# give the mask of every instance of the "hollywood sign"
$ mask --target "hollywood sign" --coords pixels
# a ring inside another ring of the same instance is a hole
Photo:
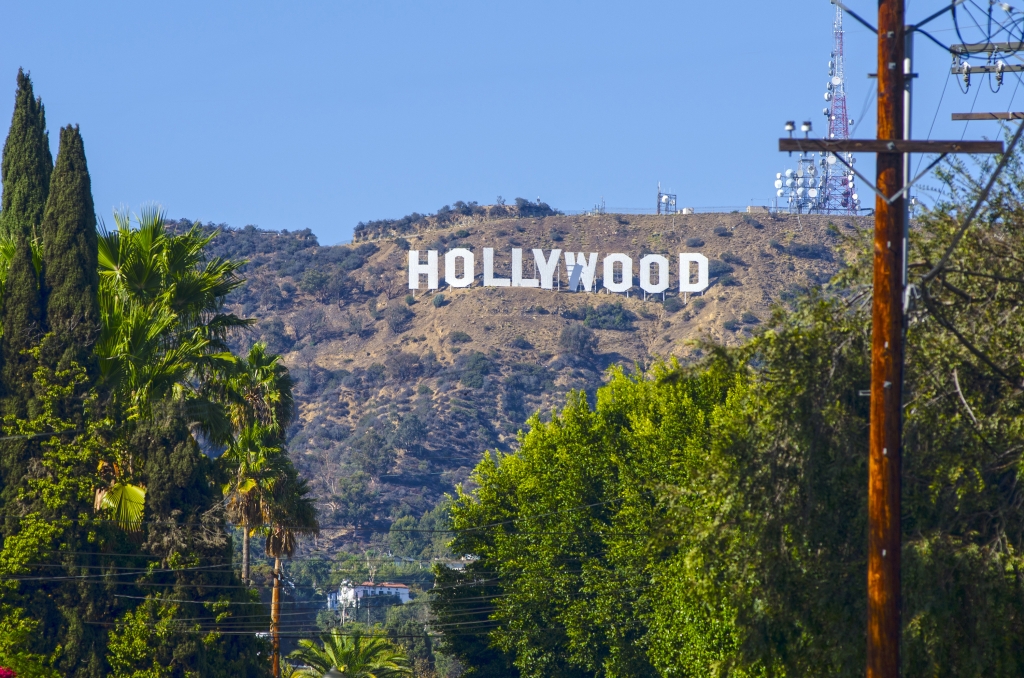
[[[548,250],[532,249],[535,266],[530,278],[524,277],[523,248],[512,248],[509,277],[498,277],[495,271],[495,249],[484,247],[483,253],[482,287],[516,287],[554,289],[561,286],[558,263],[563,262],[569,290],[594,292],[599,252],[563,252],[559,249]],[[634,286],[634,276],[638,268],[640,289],[649,294],[665,293],[669,288],[670,264],[668,257],[658,254],[649,254],[640,258],[636,268],[632,257],[622,253],[610,253],[602,259],[602,285],[611,293],[628,293]],[[679,293],[694,293],[704,291],[709,285],[709,261],[704,255],[697,253],[679,253],[677,257]],[[454,248],[444,254],[444,283],[453,288],[471,287],[476,279],[476,260],[473,252],[465,248]],[[424,276],[429,290],[439,289],[439,258],[437,250],[426,250],[426,262],[421,262],[419,250],[410,250],[408,260],[408,285],[410,290],[418,290]]]

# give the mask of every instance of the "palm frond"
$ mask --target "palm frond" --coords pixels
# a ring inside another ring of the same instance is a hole
[[[144,513],[146,491],[144,487],[124,482],[117,482],[106,488],[97,490],[95,502],[95,507],[98,511],[102,509],[110,511],[114,519],[121,529],[130,532],[135,532],[140,529]]]

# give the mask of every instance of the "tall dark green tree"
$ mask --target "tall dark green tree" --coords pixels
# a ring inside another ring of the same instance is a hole
[[[31,398],[34,361],[24,350],[38,343],[42,335],[43,317],[38,277],[33,265],[31,249],[27,238],[20,234],[15,239],[15,254],[8,274],[5,294],[0,311],[0,320],[4,329],[0,344],[4,359],[1,375],[5,389],[4,413],[23,418],[29,416],[28,403]]]
[[[53,162],[46,129],[44,108],[40,99],[35,98],[30,77],[19,69],[15,105],[10,130],[4,146],[2,165],[2,178],[3,192],[0,201],[0,235],[12,236],[18,233],[33,235],[42,221],[48,194]]]
[[[0,166],[3,191],[0,201],[0,238],[13,240],[14,250],[0,302],[0,328],[6,328],[0,340],[0,415],[9,415],[22,419],[29,417],[32,400],[32,374],[36,364],[26,351],[37,343],[42,335],[44,314],[38,274],[34,266],[30,240],[37,232],[42,220],[53,166],[42,102],[34,96],[31,79],[19,69],[14,111]],[[0,440],[0,511],[4,515],[3,530],[7,535],[12,513],[5,508],[16,495],[25,472],[31,445],[25,440]]]
[[[7,278],[6,293],[0,303],[0,324],[5,330],[0,338],[0,353],[3,359],[0,375],[2,398],[0,402],[0,414],[12,416],[23,420],[33,415],[33,373],[37,361],[24,350],[38,343],[42,333],[42,306],[37,273],[33,265],[31,249],[27,237],[21,234],[15,237],[16,248]],[[0,440],[0,513],[4,517],[0,529],[5,535],[17,526],[14,512],[6,510],[16,498],[27,470],[28,460],[34,447],[29,441],[21,439]]]
[[[43,289],[46,308],[46,329],[54,338],[44,350],[44,360],[55,367],[66,367],[75,360],[95,378],[96,370],[93,349],[100,333],[100,316],[98,300],[99,283],[96,220],[89,176],[82,138],[78,125],[61,128],[59,149],[41,229],[43,258]]]

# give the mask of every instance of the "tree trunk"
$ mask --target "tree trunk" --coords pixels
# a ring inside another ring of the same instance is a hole
[[[280,678],[280,651],[279,628],[280,606],[280,557],[275,558],[271,609],[272,655],[272,669],[274,678]]]
[[[248,585],[250,578],[250,560],[249,547],[250,537],[247,524],[247,521],[243,520],[242,523],[243,530],[242,545],[242,576],[243,584]]]

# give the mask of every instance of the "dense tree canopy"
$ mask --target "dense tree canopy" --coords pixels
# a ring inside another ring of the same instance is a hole
[[[533,417],[516,453],[487,458],[476,468],[474,492],[459,493],[452,510],[455,551],[479,557],[464,573],[446,573],[450,588],[437,594],[434,605],[441,626],[471,612],[480,631],[446,639],[444,647],[483,675],[509,675],[508,661],[524,676],[862,675],[865,657],[867,450],[870,312],[870,246],[864,234],[849,241],[849,265],[829,287],[775,313],[762,332],[741,349],[717,349],[696,366],[663,365],[644,375],[616,374],[591,407],[580,394],[547,423]],[[903,508],[903,662],[906,675],[1012,676],[1024,671],[1024,519],[1018,482],[1024,445],[1022,390],[1024,336],[1024,175],[1015,159],[995,190],[982,220],[959,241],[955,237],[979,190],[962,167],[944,173],[948,199],[921,216],[912,233],[911,282],[906,376]],[[949,249],[948,265],[936,267]]]
[[[264,427],[278,476],[259,526],[280,556],[293,552],[298,521],[314,532],[318,521],[304,485],[279,447],[293,408],[290,377],[277,358],[258,347],[243,360],[228,349],[228,333],[249,323],[223,311],[226,296],[244,282],[236,273],[245,263],[207,256],[211,236],[197,227],[171,233],[158,209],[145,210],[134,224],[126,214],[116,214],[117,230],[98,234],[83,143],[77,127],[63,128],[56,169],[49,175],[49,155],[31,144],[46,144],[41,102],[32,98],[31,83],[20,74],[17,106],[4,157],[4,224],[19,223],[25,228],[0,237],[3,438],[0,456],[3,484],[0,506],[0,665],[24,677],[115,677],[266,676],[270,673],[269,645],[244,630],[271,626],[259,610],[257,593],[246,588],[235,573],[221,485],[236,472],[228,460],[217,466],[201,447],[232,447],[252,427]]]

